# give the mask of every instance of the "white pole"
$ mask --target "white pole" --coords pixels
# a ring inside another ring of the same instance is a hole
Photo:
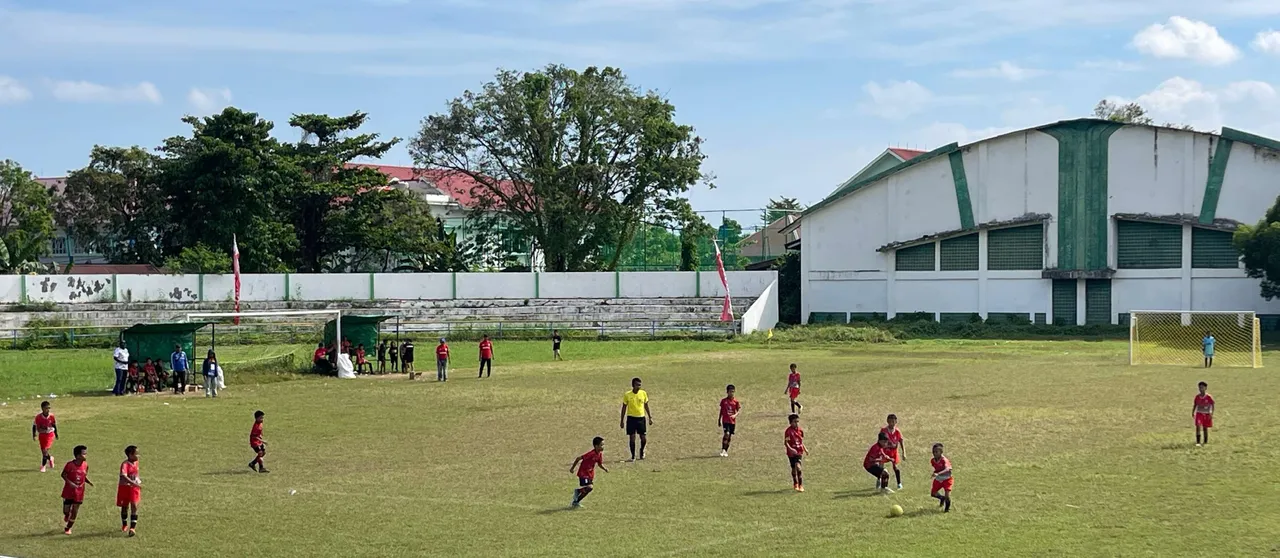
[[[335,320],[336,328],[335,334],[336,338],[335,340],[339,354],[343,354],[342,349],[342,339],[341,330],[342,332],[341,319],[342,315],[341,311],[337,311]]]

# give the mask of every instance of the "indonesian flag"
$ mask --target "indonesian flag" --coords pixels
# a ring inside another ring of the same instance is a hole
[[[716,252],[716,258],[717,270],[725,293],[720,321],[733,321],[734,319],[731,308],[731,297],[728,286],[726,274],[718,242],[713,242]]]
[[[240,266],[240,255],[235,235],[233,233],[233,247],[232,251],[233,261],[234,287],[234,311],[238,314],[241,309],[240,305],[241,289]],[[233,318],[234,325],[239,325],[240,321],[239,315]]]

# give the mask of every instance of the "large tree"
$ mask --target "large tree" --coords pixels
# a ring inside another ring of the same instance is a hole
[[[39,259],[49,254],[54,225],[51,195],[47,189],[35,179],[33,175],[11,160],[0,161],[0,245],[0,273],[22,273],[39,270]]]
[[[1248,276],[1260,280],[1260,295],[1268,301],[1280,295],[1280,197],[1266,213],[1263,219],[1255,225],[1241,225],[1234,234],[1233,241],[1237,250],[1241,255]]]
[[[800,204],[796,198],[789,198],[784,196],[777,199],[770,199],[762,213],[761,217],[765,227],[789,215],[798,215],[800,211],[804,211],[804,206]]]
[[[688,188],[709,178],[701,172],[701,141],[691,127],[674,122],[674,106],[654,92],[642,93],[617,69],[590,67],[580,72],[556,64],[534,72],[501,71],[478,92],[468,91],[449,103],[447,112],[427,117],[410,148],[418,167],[463,173],[475,181],[476,213],[503,213],[503,226],[514,227],[541,249],[548,271],[614,269],[642,222],[670,219]]]
[[[162,252],[163,236],[172,229],[164,197],[158,183],[159,157],[137,146],[127,148],[95,146],[90,155],[90,162],[86,167],[70,172],[66,184],[56,203],[57,222],[66,229],[75,243],[97,247],[113,263],[144,263],[159,264],[165,259]]]

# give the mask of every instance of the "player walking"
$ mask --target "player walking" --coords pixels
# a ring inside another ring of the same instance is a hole
[[[1203,430],[1203,444],[1207,444],[1209,436],[1209,429],[1213,427],[1213,416],[1215,409],[1215,402],[1212,396],[1207,393],[1207,383],[1202,381],[1198,385],[1199,392],[1195,397],[1193,401],[1193,417],[1196,428],[1196,445],[1201,447],[1201,433]]]
[[[641,387],[642,383],[640,378],[632,378],[632,390],[625,393],[622,402],[620,422],[620,428],[624,428],[629,438],[631,457],[628,461],[633,462],[637,459],[636,446],[636,439],[638,435],[640,441],[639,460],[644,459],[647,442],[647,426],[653,423],[648,403],[649,399],[647,393]]]
[[[414,346],[410,338],[402,344],[401,351],[401,362],[404,372],[407,372],[410,380],[415,379],[416,373],[414,366],[415,355],[414,354]]]
[[[1210,331],[1206,330],[1204,338],[1202,340],[1204,360],[1204,367],[1207,368],[1212,367],[1213,363],[1214,351],[1216,340]]]
[[[741,408],[741,404],[735,397],[735,386],[731,384],[726,387],[726,397],[721,400],[719,406],[718,425],[723,429],[721,457],[728,457],[728,452],[733,436],[736,432],[736,418]]]
[[[932,447],[933,457],[930,462],[933,468],[931,496],[939,500],[940,507],[944,507],[944,513],[949,511],[951,507],[951,494],[954,482],[950,460],[943,453],[944,447],[942,443],[935,443]]]
[[[889,444],[885,449],[885,453],[891,460],[898,490],[902,490],[901,473],[899,466],[905,455],[905,450],[903,447],[903,437],[901,433],[897,428],[897,418],[895,414],[889,414],[886,421],[887,425],[881,429],[881,433],[887,436]]]
[[[598,436],[592,439],[593,449],[575,459],[570,468],[570,473],[576,472],[579,482],[579,487],[574,490],[571,507],[580,509],[582,500],[593,490],[594,470],[598,465],[602,471],[609,472],[603,464],[603,447],[604,439]]]
[[[63,501],[64,520],[65,524],[64,534],[70,535],[78,514],[79,507],[83,503],[85,491],[85,485],[94,486],[87,475],[88,466],[86,456],[87,450],[86,446],[78,445],[73,448],[74,459],[66,463],[61,474],[64,484],[61,494]]]
[[[51,404],[47,401],[43,401],[40,406],[42,411],[34,417],[32,428],[33,441],[38,441],[42,456],[40,472],[46,472],[46,467],[52,467],[56,466],[50,451],[58,436],[56,419],[51,412]]]
[[[255,457],[249,464],[249,468],[256,470],[260,473],[270,473],[265,467],[266,442],[263,438],[263,426],[265,414],[263,411],[259,410],[254,413],[255,422],[251,428],[249,439],[250,446],[255,453]]]
[[[790,372],[788,376],[786,391],[790,399],[790,407],[791,413],[799,413],[804,408],[798,401],[798,397],[800,393],[801,377],[794,362],[790,366]]]
[[[804,444],[804,432],[799,423],[799,414],[789,414],[789,426],[784,432],[784,445],[790,464],[791,475],[793,480],[793,489],[798,492],[804,492],[802,469],[802,462],[803,456],[809,453]]]
[[[491,377],[493,353],[493,345],[487,334],[484,334],[479,344],[479,377]],[[488,373],[486,375],[486,368]]]
[[[121,465],[116,500],[116,505],[120,507],[121,525],[121,531],[127,533],[131,537],[135,535],[138,518],[137,507],[140,502],[141,487],[136,446],[130,445],[125,448],[126,459]]]
[[[444,382],[448,380],[448,368],[450,361],[450,351],[445,338],[440,338],[439,343],[435,350],[437,365],[437,381]]]
[[[562,338],[558,331],[558,330],[553,329],[552,335],[553,349],[553,359],[558,361],[563,360],[561,356],[561,348]]]

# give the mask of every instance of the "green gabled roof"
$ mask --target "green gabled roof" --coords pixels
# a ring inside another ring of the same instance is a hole
[[[828,197],[805,210],[802,215],[808,215],[850,194],[859,190],[865,186],[893,175],[912,167],[959,150],[959,143],[952,143],[908,160],[896,166],[881,172],[855,181],[853,178],[847,181]]]
[[[1223,126],[1220,137],[1237,142],[1246,143],[1280,152],[1280,141],[1252,134]]]

